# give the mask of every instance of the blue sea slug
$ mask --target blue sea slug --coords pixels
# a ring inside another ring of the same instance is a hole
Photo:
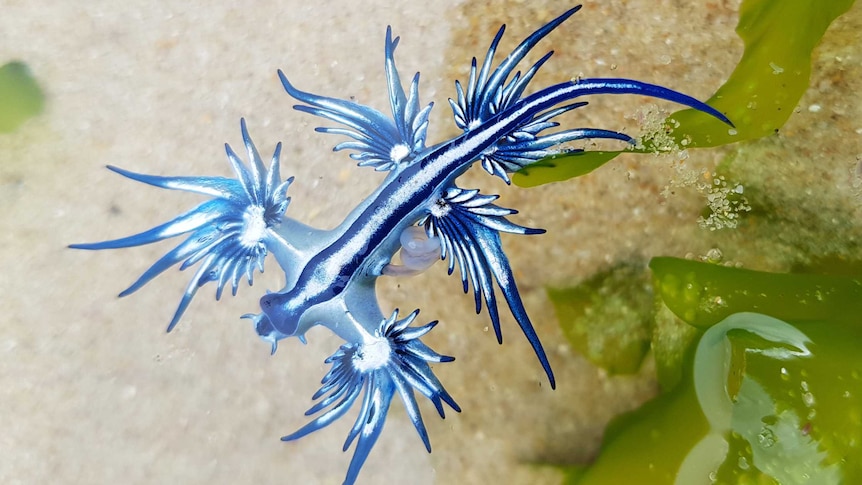
[[[383,313],[376,300],[375,280],[382,275],[414,274],[440,258],[447,260],[450,275],[458,267],[464,292],[473,289],[477,314],[485,306],[499,342],[502,338],[497,303],[497,288],[533,349],[553,388],[553,371],[522,302],[499,233],[540,234],[543,230],[524,227],[507,220],[517,211],[495,205],[497,197],[455,185],[458,177],[477,161],[490,173],[509,183],[509,174],[560,150],[560,145],[579,139],[598,138],[634,141],[626,134],[595,128],[575,128],[543,133],[559,126],[554,117],[587,104],[575,99],[595,94],[635,94],[668,100],[701,110],[729,124],[728,118],[702,102],[668,88],[628,79],[572,79],[525,95],[529,82],[552,54],[546,54],[523,73],[512,70],[539,41],[578,10],[576,6],[525,38],[496,68],[492,68],[494,54],[505,29],[501,27],[480,67],[474,57],[466,84],[456,83],[456,98],[449,100],[460,135],[430,147],[425,144],[431,105],[420,105],[417,72],[405,92],[393,59],[399,39],[387,29],[385,40],[385,69],[392,116],[354,102],[307,93],[294,87],[282,71],[277,72],[287,93],[299,102],[296,109],[334,122],[338,127],[316,128],[320,132],[348,137],[333,149],[349,151],[358,164],[386,173],[384,181],[333,230],[316,230],[285,215],[290,199],[285,194],[293,179],[281,179],[279,143],[267,169],[242,120],[241,129],[248,163],[226,145],[227,155],[236,177],[166,177],[140,174],[108,166],[125,177],[158,187],[199,193],[210,199],[162,225],[132,236],[98,243],[74,244],[72,248],[97,250],[131,247],[187,234],[186,239],[156,262],[119,296],[131,294],[168,268],[178,265],[181,271],[198,264],[167,330],[176,325],[199,288],[213,281],[218,300],[228,282],[234,295],[243,277],[251,284],[255,270],[263,271],[265,257],[271,253],[285,274],[285,288],[261,297],[259,313],[244,315],[253,322],[256,333],[276,350],[279,340],[290,337],[302,339],[311,327],[322,324],[347,342],[325,361],[332,365],[312,399],[318,402],[305,414],[317,416],[303,428],[281,439],[294,440],[328,425],[341,416],[359,399],[361,408],[343,449],[357,443],[344,483],[353,483],[382,430],[391,401],[397,392],[428,452],[431,448],[415,396],[417,392],[430,400],[442,418],[445,405],[458,412],[460,408],[433,373],[429,364],[454,360],[433,351],[419,339],[437,325],[411,326],[420,311],[416,310],[400,318],[398,309]],[[391,262],[400,249],[402,265]]]

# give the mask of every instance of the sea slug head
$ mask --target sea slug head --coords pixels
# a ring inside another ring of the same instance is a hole
[[[254,324],[254,328],[259,337],[271,345],[271,354],[274,354],[277,349],[277,345],[280,340],[291,336],[281,332],[273,326],[269,318],[264,314],[262,313],[258,314],[246,314],[241,317],[252,320]],[[299,336],[300,340],[305,341],[303,336]]]
[[[269,293],[260,299],[260,304],[262,312],[260,322],[255,321],[256,329],[259,335],[265,340],[269,339],[264,335],[280,335],[284,337],[296,336],[303,310],[294,303],[295,299],[291,298],[290,293]]]

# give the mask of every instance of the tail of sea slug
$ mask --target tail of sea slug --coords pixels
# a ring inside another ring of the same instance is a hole
[[[497,47],[505,30],[505,25],[500,28],[489,48],[481,67],[477,70],[477,61],[473,57],[466,89],[456,80],[457,99],[449,99],[456,125],[466,133],[499,122],[515,121],[501,131],[499,140],[478,157],[484,169],[510,183],[508,174],[517,171],[530,164],[554,154],[556,149],[565,143],[582,139],[615,139],[631,143],[633,139],[624,133],[594,128],[576,128],[540,135],[544,130],[560,126],[553,119],[568,111],[585,106],[586,102],[569,102],[579,97],[598,94],[637,94],[671,101],[706,112],[732,126],[731,122],[717,110],[694,98],[664,87],[627,79],[600,79],[578,80],[556,85],[522,98],[524,92],[536,73],[554,52],[548,52],[522,75],[518,71],[509,79],[516,66],[537,43],[560,24],[582,7],[578,6],[564,13],[529,36],[517,47],[491,72],[491,67]]]

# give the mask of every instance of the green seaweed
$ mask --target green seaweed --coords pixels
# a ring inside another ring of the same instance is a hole
[[[518,186],[528,188],[577,177],[588,174],[619,155],[623,151],[582,151],[555,155],[538,161],[523,168],[512,176],[513,183]]]
[[[745,46],[742,58],[725,84],[706,102],[727,115],[736,125],[732,130],[715,118],[693,109],[680,110],[669,117],[668,127],[674,127],[672,135],[678,145],[684,140],[686,148],[715,146],[755,139],[775,133],[784,125],[807,88],[811,71],[812,54],[831,22],[850,8],[855,0],[744,0],[740,7],[740,17],[736,30]],[[584,175],[612,159],[624,151],[614,152],[586,152],[559,155],[527,166],[513,176],[514,184],[523,187],[531,187]],[[643,140],[643,147],[627,151],[642,153],[653,153],[657,147],[649,140]]]
[[[668,257],[658,257],[649,262],[654,274],[656,293],[672,312],[691,325],[698,327],[708,327],[734,313],[745,311],[754,311],[768,314],[786,321],[829,320],[843,323],[856,321],[862,313],[862,278],[813,274],[784,274],[768,273]]]
[[[679,318],[657,297],[651,339],[651,349],[655,361],[656,377],[661,390],[666,392],[676,387],[682,379],[684,372],[686,354],[702,332]]]
[[[857,348],[862,339],[862,275],[844,276],[768,273],[673,258],[654,258],[651,262],[658,320],[669,319],[685,323],[694,336],[678,340],[670,351],[652,343],[658,362],[660,353],[680,355],[678,384],[667,392],[632,413],[619,418],[608,427],[601,455],[590,467],[563,469],[567,484],[594,485],[625,483],[629,477],[638,476],[638,483],[661,484],[709,482],[725,484],[746,483],[862,483],[862,361]]]
[[[825,319],[792,324],[759,313],[736,313],[704,330],[696,349],[687,353],[684,377],[680,385],[637,410],[616,420],[608,429],[601,455],[590,467],[566,474],[565,484],[596,485],[627,483],[635,476],[640,484],[706,483],[734,484],[741,483],[823,484],[862,483],[862,364],[857,347],[862,335],[859,313],[851,324]]]
[[[689,146],[707,147],[760,138],[777,132],[790,116],[809,84],[812,54],[830,24],[853,5],[854,0],[831,0],[826,2],[813,0],[745,0],[740,7],[740,18],[736,30],[746,46],[741,60],[726,83],[708,100],[709,104],[727,115],[735,123],[735,134],[719,121],[695,110],[687,109],[673,114],[670,118],[679,123],[677,133],[686,134],[690,139]]]
[[[559,289],[547,288],[547,294],[552,303],[564,334],[572,347],[593,363],[605,369],[612,374],[629,374],[637,372],[649,348],[653,305],[649,273],[644,265],[623,263],[595,276],[574,287]]]
[[[692,343],[694,330],[708,327],[734,313],[743,312],[760,312],[791,322],[819,321],[826,320],[841,323],[855,322],[862,313],[862,278],[859,273],[852,275],[796,274],[768,273],[668,257],[659,257],[651,259],[650,266],[653,272],[653,291],[656,296],[657,306],[652,338],[652,348],[656,361],[657,376],[662,389],[669,390],[680,382],[682,357]]]
[[[24,63],[17,61],[12,61],[0,67],[0,99],[3,103],[0,107],[0,133],[11,132],[18,128],[23,122],[41,112],[44,104],[44,95],[30,72],[29,68]]]
[[[820,198],[814,205],[804,190],[813,187],[809,178],[798,177],[798,182],[778,190],[769,183],[745,185],[745,196],[757,202],[738,230],[727,234],[723,246],[735,260],[757,261],[770,267],[793,268],[796,273],[768,273],[676,258],[654,258],[651,263],[655,309],[649,329],[657,376],[663,393],[641,408],[614,421],[607,429],[601,454],[592,465],[560,468],[569,484],[601,485],[632,482],[663,484],[688,483],[754,484],[833,483],[862,483],[862,317],[862,287],[854,213],[841,209],[842,196]],[[709,102],[736,122],[735,132],[692,109],[672,115],[678,145],[684,133],[687,148],[712,146],[771,135],[786,122],[808,85],[812,51],[831,22],[852,5],[853,1],[743,0],[737,31],[745,42],[745,55],[730,78]],[[610,302],[645,285],[635,277],[629,284],[596,285],[602,274],[575,288],[553,290],[574,300],[571,305],[601,301]],[[616,156],[612,151],[544,161],[569,174],[525,185],[537,185],[587,173]],[[587,333],[576,337],[582,342],[591,342],[603,327],[576,324]],[[735,165],[734,180],[749,180],[736,172],[749,165],[741,156]],[[572,311],[567,320],[561,319],[562,328],[571,341]],[[614,357],[589,358],[599,365],[613,365]],[[770,142],[741,145],[740,151]],[[645,150],[656,148],[646,139]],[[748,159],[760,153],[749,149]]]

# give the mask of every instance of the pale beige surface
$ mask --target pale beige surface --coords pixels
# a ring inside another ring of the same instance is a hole
[[[387,23],[403,38],[396,54],[403,77],[422,70],[421,98],[435,101],[429,142],[454,134],[446,98],[453,95],[453,75],[464,79],[470,56],[483,54],[499,23],[511,24],[502,52],[568,5],[530,7],[518,2],[423,2],[412,6],[383,2],[272,2],[248,7],[177,1],[28,2],[0,1],[0,62],[19,58],[29,65],[47,93],[47,111],[12,135],[0,135],[0,266],[0,483],[341,483],[351,455],[339,452],[352,417],[292,444],[277,439],[303,425],[310,398],[327,369],[322,360],[341,343],[321,330],[310,332],[308,345],[285,341],[274,358],[240,315],[253,310],[263,289],[278,287],[278,272],[272,260],[254,286],[215,304],[211,286],[203,288],[175,332],[163,333],[190,275],[171,270],[128,299],[114,297],[172,244],[97,253],[70,251],[65,245],[123,236],[156,225],[197,202],[195,197],[145,187],[106,171],[105,164],[161,175],[229,174],[222,143],[240,144],[239,118],[244,116],[261,153],[284,141],[282,174],[296,176],[289,215],[318,227],[332,227],[382,178],[329,149],[337,140],[311,131],[320,121],[293,110],[274,73],[280,67],[300,89],[388,108],[382,70],[383,37]],[[702,202],[694,196],[664,200],[658,195],[669,175],[657,164],[630,157],[581,180],[530,190],[508,188],[483,174],[469,174],[461,184],[503,194],[501,204],[521,210],[516,222],[549,229],[548,235],[505,239],[525,301],[555,367],[559,389],[551,393],[531,350],[510,318],[504,322],[505,345],[497,346],[485,315],[473,316],[471,296],[460,295],[460,283],[439,265],[421,278],[380,283],[383,308],[423,309],[420,319],[443,322],[427,339],[434,348],[459,360],[434,369],[465,412],[439,420],[427,402],[422,405],[434,452],[428,456],[398,402],[360,477],[360,483],[557,483],[557,472],[522,465],[539,457],[584,461],[595,453],[606,420],[636,406],[655,391],[648,367],[640,377],[609,377],[566,347],[541,286],[575,282],[615,260],[659,254],[703,254],[710,244],[690,240]],[[577,75],[630,77],[667,85],[705,99],[720,85],[737,60],[742,47],[733,34],[735,1],[682,8],[677,1],[591,2],[536,51],[558,50],[539,86]],[[584,125],[636,130],[625,117],[645,102],[635,98],[599,99],[575,119]],[[702,151],[691,163],[709,166],[722,154]]]

